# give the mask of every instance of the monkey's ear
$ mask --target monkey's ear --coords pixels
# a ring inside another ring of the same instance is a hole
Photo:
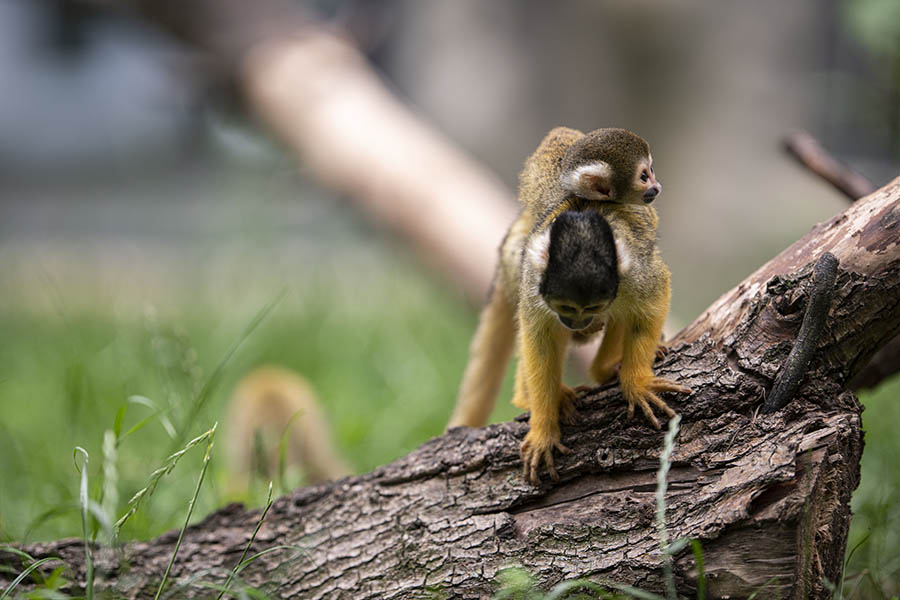
[[[621,276],[627,274],[632,265],[631,253],[626,242],[619,236],[614,233],[613,235],[613,239],[616,251],[618,266],[618,272]]]
[[[576,168],[563,174],[562,183],[565,190],[585,199],[604,200],[611,200],[612,188],[612,170],[608,163],[601,161],[596,161]]]
[[[531,237],[528,244],[525,249],[525,259],[536,272],[542,272],[546,269],[549,258],[550,232],[552,226],[548,226],[540,233]]]

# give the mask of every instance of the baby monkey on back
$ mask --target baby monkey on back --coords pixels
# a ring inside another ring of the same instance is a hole
[[[650,205],[662,189],[655,176],[648,144],[640,137],[624,129],[600,129],[586,134],[562,127],[551,130],[527,162],[520,178],[519,200],[523,208],[504,239],[490,300],[481,314],[450,426],[483,426],[491,413],[516,338],[519,358],[515,378],[513,404],[530,412],[530,429],[522,445],[523,473],[535,485],[542,460],[553,479],[558,479],[552,451],[570,452],[561,442],[560,420],[573,420],[575,391],[562,382],[563,365],[569,342],[583,343],[605,328],[603,340],[590,368],[590,376],[600,384],[618,376],[630,419],[637,405],[655,428],[661,427],[651,407],[655,406],[671,418],[676,413],[657,395],[662,392],[690,393],[688,388],[654,375],[652,368],[670,302],[670,274],[656,247],[657,213]]]

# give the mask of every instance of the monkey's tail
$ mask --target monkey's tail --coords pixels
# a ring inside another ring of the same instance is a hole
[[[514,309],[499,286],[495,286],[489,301],[483,310],[470,349],[468,364],[464,372],[454,412],[448,424],[448,428],[458,426],[480,427],[485,425],[494,407],[515,342],[515,320]]]

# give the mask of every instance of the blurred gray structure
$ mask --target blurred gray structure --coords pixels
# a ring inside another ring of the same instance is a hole
[[[835,0],[654,2],[650,0],[592,2],[394,0],[378,2],[319,2],[331,19],[355,32],[390,82],[420,113],[494,170],[512,188],[523,160],[550,127],[563,124],[583,129],[614,125],[633,129],[650,141],[664,190],[659,201],[661,246],[674,275],[673,318],[683,324],[756,266],[845,205],[837,193],[793,164],[779,150],[780,137],[799,128],[813,131],[830,149],[880,183],[896,172],[900,157],[878,115],[860,119],[860,106],[845,101],[868,72],[866,53],[853,42],[844,24],[844,3]],[[284,244],[286,261],[340,240],[344,252],[368,236],[345,207],[295,176],[293,166],[229,110],[227,97],[205,77],[194,57],[170,38],[122,15],[65,0],[2,0],[0,10],[0,269],[21,273],[59,261],[61,271],[76,266],[101,281],[110,276],[124,282],[138,260],[159,270],[161,281],[186,266],[181,248],[200,249],[206,266],[231,259],[227,251],[214,249],[236,234],[262,230],[273,247]],[[874,81],[867,95],[880,93]]]

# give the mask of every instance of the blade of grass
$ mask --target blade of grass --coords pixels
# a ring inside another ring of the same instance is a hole
[[[848,553],[846,557],[837,588],[838,596],[838,600],[842,600],[844,598],[843,591],[846,571],[855,552],[868,541],[872,534],[870,529]]]
[[[671,455],[673,451],[676,437],[679,430],[680,416],[676,415],[669,422],[668,430],[664,440],[664,446],[660,456],[660,465],[657,475],[656,503],[657,507],[657,527],[659,539],[659,544],[663,558],[663,567],[668,600],[677,600],[677,592],[675,588],[674,575],[672,567],[672,556],[668,548],[668,536],[666,528],[666,513],[665,494],[667,490],[667,477],[671,464]]]
[[[137,510],[143,500],[151,496],[161,478],[171,472],[188,450],[211,437],[214,428],[198,436],[190,441],[180,450],[170,455],[166,460],[163,466],[155,470],[150,476],[148,485],[143,488],[134,494],[128,503],[129,509],[114,525],[114,533],[117,535],[123,525]]]
[[[594,597],[603,600],[615,598],[615,595],[609,592],[605,587],[590,581],[582,579],[563,582],[555,586],[546,596],[544,600],[561,600],[567,597],[570,592],[581,588],[585,588],[598,594]]]
[[[606,582],[602,585],[606,587],[612,588],[622,592],[640,600],[666,600],[664,597],[654,593],[645,591],[635,587],[611,582]]]
[[[123,435],[116,434],[119,441],[141,429],[150,422],[157,418],[169,437],[175,439],[177,434],[171,421],[167,415],[168,409],[161,408],[148,398],[138,395],[131,395],[120,408],[123,420],[125,410],[128,404],[134,404],[144,406],[151,409],[153,413],[128,429]],[[117,413],[117,421],[120,416]]]
[[[760,592],[764,590],[770,585],[774,582],[777,582],[778,578],[777,576],[773,576],[751,594],[746,600],[754,600],[758,596]]]
[[[103,528],[110,544],[113,540],[112,522],[119,503],[118,478],[118,470],[117,466],[118,456],[118,449],[117,436],[113,430],[105,430],[102,447],[103,453],[103,483],[101,503],[99,509],[103,516]]]
[[[208,440],[201,470],[194,493],[189,503],[188,511],[163,577],[153,600],[158,600],[164,588],[178,552],[191,516],[209,464],[211,456],[211,450],[213,446],[215,431],[217,427],[217,422],[207,433]]]
[[[270,553],[281,550],[296,550],[299,554],[308,555],[307,551],[302,547],[295,545],[279,545],[268,548],[253,555],[242,562],[238,566],[235,570],[236,575],[240,573],[245,568],[261,557]],[[293,556],[292,558],[288,560],[293,560]]]
[[[268,316],[287,294],[288,288],[284,287],[275,298],[261,309],[253,318],[238,337],[231,345],[205,382],[195,399],[178,435],[175,439],[175,446],[179,446],[184,437],[186,429],[194,422],[205,405],[213,390],[220,380],[225,368],[233,356],[250,335]]]
[[[237,570],[243,562],[258,533],[259,530],[272,504],[273,484],[270,480],[268,490],[267,503],[258,521],[249,541],[242,554],[237,564],[230,574],[224,585],[223,589],[217,597],[217,600],[221,599],[231,582],[233,578],[237,573]]]
[[[88,466],[89,456],[87,452],[84,448],[77,446],[73,451],[73,459],[75,460],[76,468],[80,473],[80,481],[79,502],[81,509],[82,530],[85,552],[85,563],[86,577],[85,592],[87,600],[93,600],[94,596],[93,587],[93,565],[92,554],[88,538],[88,515],[89,509],[88,486]],[[78,467],[77,458],[78,453],[82,454],[83,460],[81,467]]]
[[[698,571],[697,586],[697,600],[705,600],[706,596],[706,589],[707,583],[705,573],[702,547],[699,540],[691,540],[691,545]]]
[[[0,552],[6,552],[20,557],[28,561],[33,561],[35,560],[32,556],[25,552],[11,546],[5,545],[0,545]]]
[[[287,489],[285,477],[287,458],[287,449],[293,429],[294,423],[303,416],[304,410],[298,410],[289,419],[280,439],[278,453],[278,474],[279,488],[283,491]]]
[[[17,587],[19,583],[31,574],[31,573],[44,564],[50,561],[57,560],[62,560],[57,557],[48,557],[34,562],[19,574],[19,576],[15,578],[1,595],[0,593],[0,600],[5,600],[13,590]]]

